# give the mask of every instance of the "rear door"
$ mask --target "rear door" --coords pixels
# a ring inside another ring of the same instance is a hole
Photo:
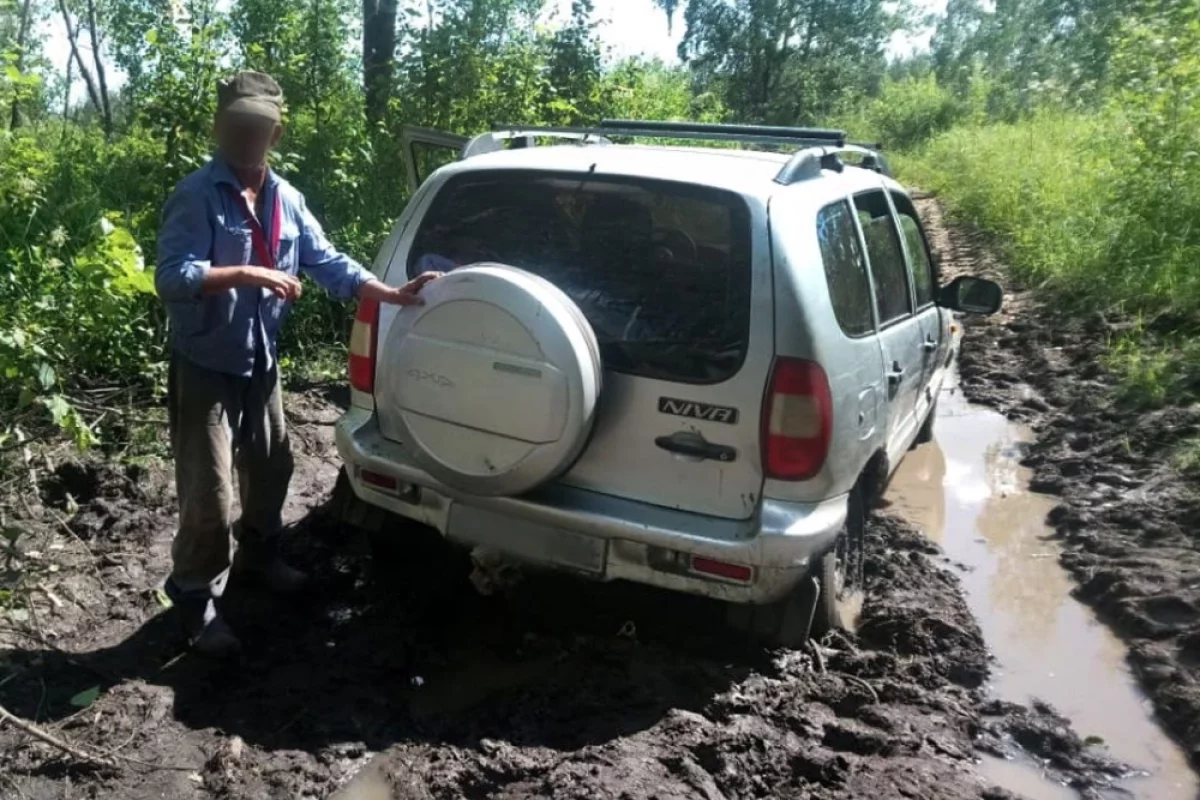
[[[949,345],[949,332],[945,318],[935,303],[935,285],[932,261],[927,238],[914,205],[909,197],[900,191],[892,190],[890,194],[896,213],[896,218],[902,237],[906,258],[913,287],[916,315],[921,328],[921,343],[924,361],[923,386],[928,387],[945,361]],[[923,390],[918,399],[917,417],[922,420],[934,398],[931,391]]]
[[[407,257],[410,276],[433,258],[458,265],[489,261],[522,268],[551,281],[575,301],[597,335],[604,369],[603,386],[593,438],[561,482],[608,495],[729,518],[749,518],[755,511],[763,483],[759,445],[760,408],[773,352],[770,258],[765,206],[761,201],[702,186],[604,174],[603,169],[586,173],[487,169],[458,173],[442,185],[420,224]]]
[[[401,130],[402,151],[406,166],[410,193],[414,193],[429,175],[438,168],[458,159],[469,141],[467,137],[446,132],[412,126],[404,126]]]
[[[924,387],[925,353],[921,325],[914,312],[914,301],[903,247],[887,196],[882,189],[856,194],[854,201],[872,280],[880,340],[884,356],[887,417],[887,447],[890,463],[895,465],[917,431],[917,396]]]

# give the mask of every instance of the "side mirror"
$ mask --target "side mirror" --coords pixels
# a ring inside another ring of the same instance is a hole
[[[986,279],[970,276],[959,276],[939,290],[938,304],[945,308],[966,313],[985,315],[995,314],[1001,307],[1003,300],[1003,292],[1000,286],[994,282]]]

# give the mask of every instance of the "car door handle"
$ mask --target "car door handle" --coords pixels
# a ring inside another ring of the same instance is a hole
[[[678,432],[669,436],[660,436],[655,439],[655,444],[660,448],[676,454],[704,460],[715,460],[728,463],[736,459],[737,451],[733,447],[711,443],[695,432]]]
[[[889,383],[895,384],[899,384],[902,380],[905,373],[905,369],[901,368],[898,362],[893,362],[892,369],[888,372],[887,376]]]
[[[938,344],[932,335],[927,335],[923,343],[923,349],[928,352],[933,352],[938,348]]]

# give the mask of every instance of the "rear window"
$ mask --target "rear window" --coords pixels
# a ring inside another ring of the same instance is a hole
[[[422,222],[409,255],[409,274],[482,262],[497,262],[525,269],[552,281],[578,304],[596,332],[606,369],[678,382],[709,383],[727,379],[739,370],[747,350],[751,269],[749,215],[744,202],[736,194],[682,184],[634,179],[524,172],[491,171],[453,177],[440,191]]]

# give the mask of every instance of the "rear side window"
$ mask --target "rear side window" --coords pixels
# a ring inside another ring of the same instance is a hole
[[[897,211],[898,218],[909,256],[914,289],[918,309],[934,303],[934,281],[931,261],[927,244],[916,210],[909,198],[902,194],[893,192],[892,199]]]
[[[912,308],[907,267],[898,235],[885,195],[881,190],[858,195],[854,201],[864,235],[871,274],[874,280],[876,301],[880,326],[888,324],[911,314]]]
[[[817,217],[817,231],[824,268],[831,299],[838,322],[848,336],[862,336],[873,330],[869,277],[849,204],[843,201],[823,208]]]
[[[635,179],[521,171],[489,171],[455,176],[443,186],[420,225],[409,255],[409,274],[482,262],[497,262],[525,269],[552,281],[578,304],[597,334],[606,369],[679,382],[710,383],[727,379],[739,370],[747,352],[751,269],[749,211],[740,197],[731,193],[683,184]]]

